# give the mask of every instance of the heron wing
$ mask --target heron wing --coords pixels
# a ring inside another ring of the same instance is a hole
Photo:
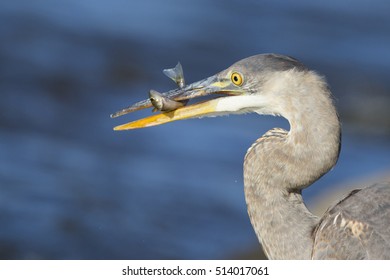
[[[390,183],[379,183],[363,189],[353,191],[325,213],[318,225],[313,232],[314,243],[312,254],[312,259],[390,259]]]

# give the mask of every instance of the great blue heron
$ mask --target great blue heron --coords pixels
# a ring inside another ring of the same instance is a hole
[[[166,97],[176,101],[186,100],[201,96],[219,93],[222,97],[178,108],[173,111],[150,116],[139,120],[115,127],[117,131],[152,126],[187,118],[254,112],[281,116],[289,120],[290,130],[275,128],[268,131],[249,148],[244,158],[244,189],[249,217],[259,240],[268,258],[273,259],[390,259],[390,183],[381,183],[359,190],[353,191],[334,206],[329,208],[322,218],[316,217],[306,208],[301,195],[302,190],[307,187],[331,169],[338,159],[341,141],[340,124],[330,91],[324,79],[295,59],[287,56],[272,54],[262,54],[243,59],[220,73],[200,81],[166,93]],[[117,113],[115,116],[151,106],[150,100],[145,100]]]

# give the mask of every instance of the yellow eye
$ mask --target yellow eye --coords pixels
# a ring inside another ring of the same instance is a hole
[[[241,74],[237,72],[233,72],[231,75],[231,80],[234,84],[238,86],[242,85],[244,80],[243,79],[242,75]]]

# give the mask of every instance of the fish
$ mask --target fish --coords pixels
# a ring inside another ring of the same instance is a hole
[[[138,102],[119,111],[110,115],[111,118],[115,118],[138,110],[147,108],[153,106],[153,112],[159,111],[166,112],[171,111],[186,105],[189,100],[179,101],[172,100],[172,98],[177,98],[177,94],[176,90],[169,91],[164,95],[154,90],[150,90],[148,99]],[[175,82],[178,86],[181,89],[185,87],[185,80],[183,74],[183,70],[179,61],[174,68],[166,69],[162,70],[164,74]]]
[[[173,80],[178,86],[179,88],[183,88],[185,85],[185,81],[183,73],[183,70],[181,65],[179,61],[176,66],[174,68],[168,69],[164,69],[163,72],[166,76]]]
[[[171,111],[184,106],[187,102],[183,102],[175,101],[169,98],[154,90],[150,90],[149,93],[149,99],[153,106],[154,107],[153,112],[158,111],[166,112]]]

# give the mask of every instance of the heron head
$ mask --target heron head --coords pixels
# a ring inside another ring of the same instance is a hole
[[[271,96],[270,84],[269,82],[276,73],[292,69],[296,69],[302,71],[306,69],[301,63],[290,57],[272,54],[263,54],[250,57],[237,62],[228,68],[210,77],[175,90],[170,91],[164,94],[167,97],[177,101],[194,99],[203,96],[210,96],[215,97],[209,100],[178,108],[172,111],[154,115],[148,117],[115,127],[114,130],[126,130],[147,127],[184,119],[231,114],[238,114],[250,112],[256,112],[262,114],[279,114],[278,109],[278,99],[275,95]],[[135,104],[112,115],[114,117],[152,106],[149,100],[145,100]]]

